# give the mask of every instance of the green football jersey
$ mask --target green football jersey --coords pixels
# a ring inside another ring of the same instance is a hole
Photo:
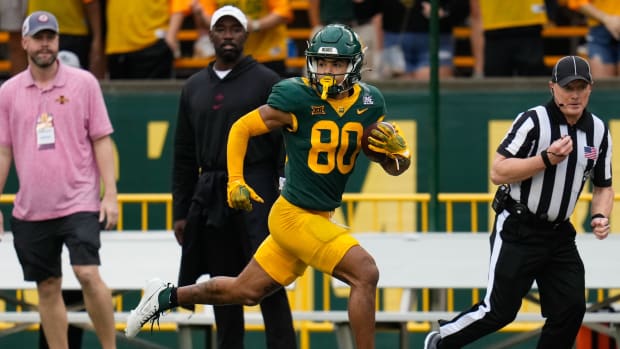
[[[322,100],[306,78],[291,78],[282,81],[274,86],[267,102],[269,106],[292,114],[295,123],[292,127],[283,130],[287,159],[285,169],[286,183],[281,193],[288,201],[297,206],[308,209],[324,211],[329,211],[339,207],[347,180],[353,171],[357,157],[360,153],[363,130],[372,123],[383,119],[386,113],[384,97],[376,87],[361,82],[354,86],[352,95],[341,100],[332,99]]]

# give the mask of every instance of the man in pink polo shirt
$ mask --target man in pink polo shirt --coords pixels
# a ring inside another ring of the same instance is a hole
[[[115,333],[111,292],[101,278],[99,272],[100,228],[110,229],[116,224],[118,213],[111,134],[113,130],[98,83],[91,73],[59,63],[57,56],[59,44],[57,20],[50,12],[39,11],[31,14],[24,22],[22,32],[22,44],[28,57],[29,67],[0,86],[0,194],[4,188],[11,163],[14,158],[19,185],[12,214],[11,225],[15,247],[26,280],[37,282],[41,322],[50,348],[67,348],[67,324],[66,309],[61,294],[62,274],[60,258],[63,244],[68,248],[73,270],[81,285],[87,309],[103,349],[115,348]],[[100,178],[106,190],[100,200]],[[0,234],[3,230],[3,216],[0,211]]]

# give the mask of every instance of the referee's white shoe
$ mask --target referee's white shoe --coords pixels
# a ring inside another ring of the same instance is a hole
[[[441,337],[440,333],[436,331],[431,331],[426,337],[424,343],[424,349],[437,349],[438,347],[439,342],[441,341]]]

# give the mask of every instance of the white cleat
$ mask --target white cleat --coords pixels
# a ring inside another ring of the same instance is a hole
[[[135,337],[145,323],[153,319],[153,321],[159,318],[161,312],[158,297],[161,292],[167,288],[172,287],[172,285],[167,284],[160,279],[155,278],[148,281],[146,288],[144,290],[143,295],[137,307],[131,311],[128,317],[125,332],[126,337]]]

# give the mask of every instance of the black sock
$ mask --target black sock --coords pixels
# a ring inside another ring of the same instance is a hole
[[[177,287],[170,287],[161,291],[158,296],[159,307],[159,311],[164,311],[178,306],[177,297]]]
[[[177,292],[178,288],[177,287],[173,287],[171,290],[170,297],[170,304],[171,308],[177,307],[179,304],[178,305]]]

